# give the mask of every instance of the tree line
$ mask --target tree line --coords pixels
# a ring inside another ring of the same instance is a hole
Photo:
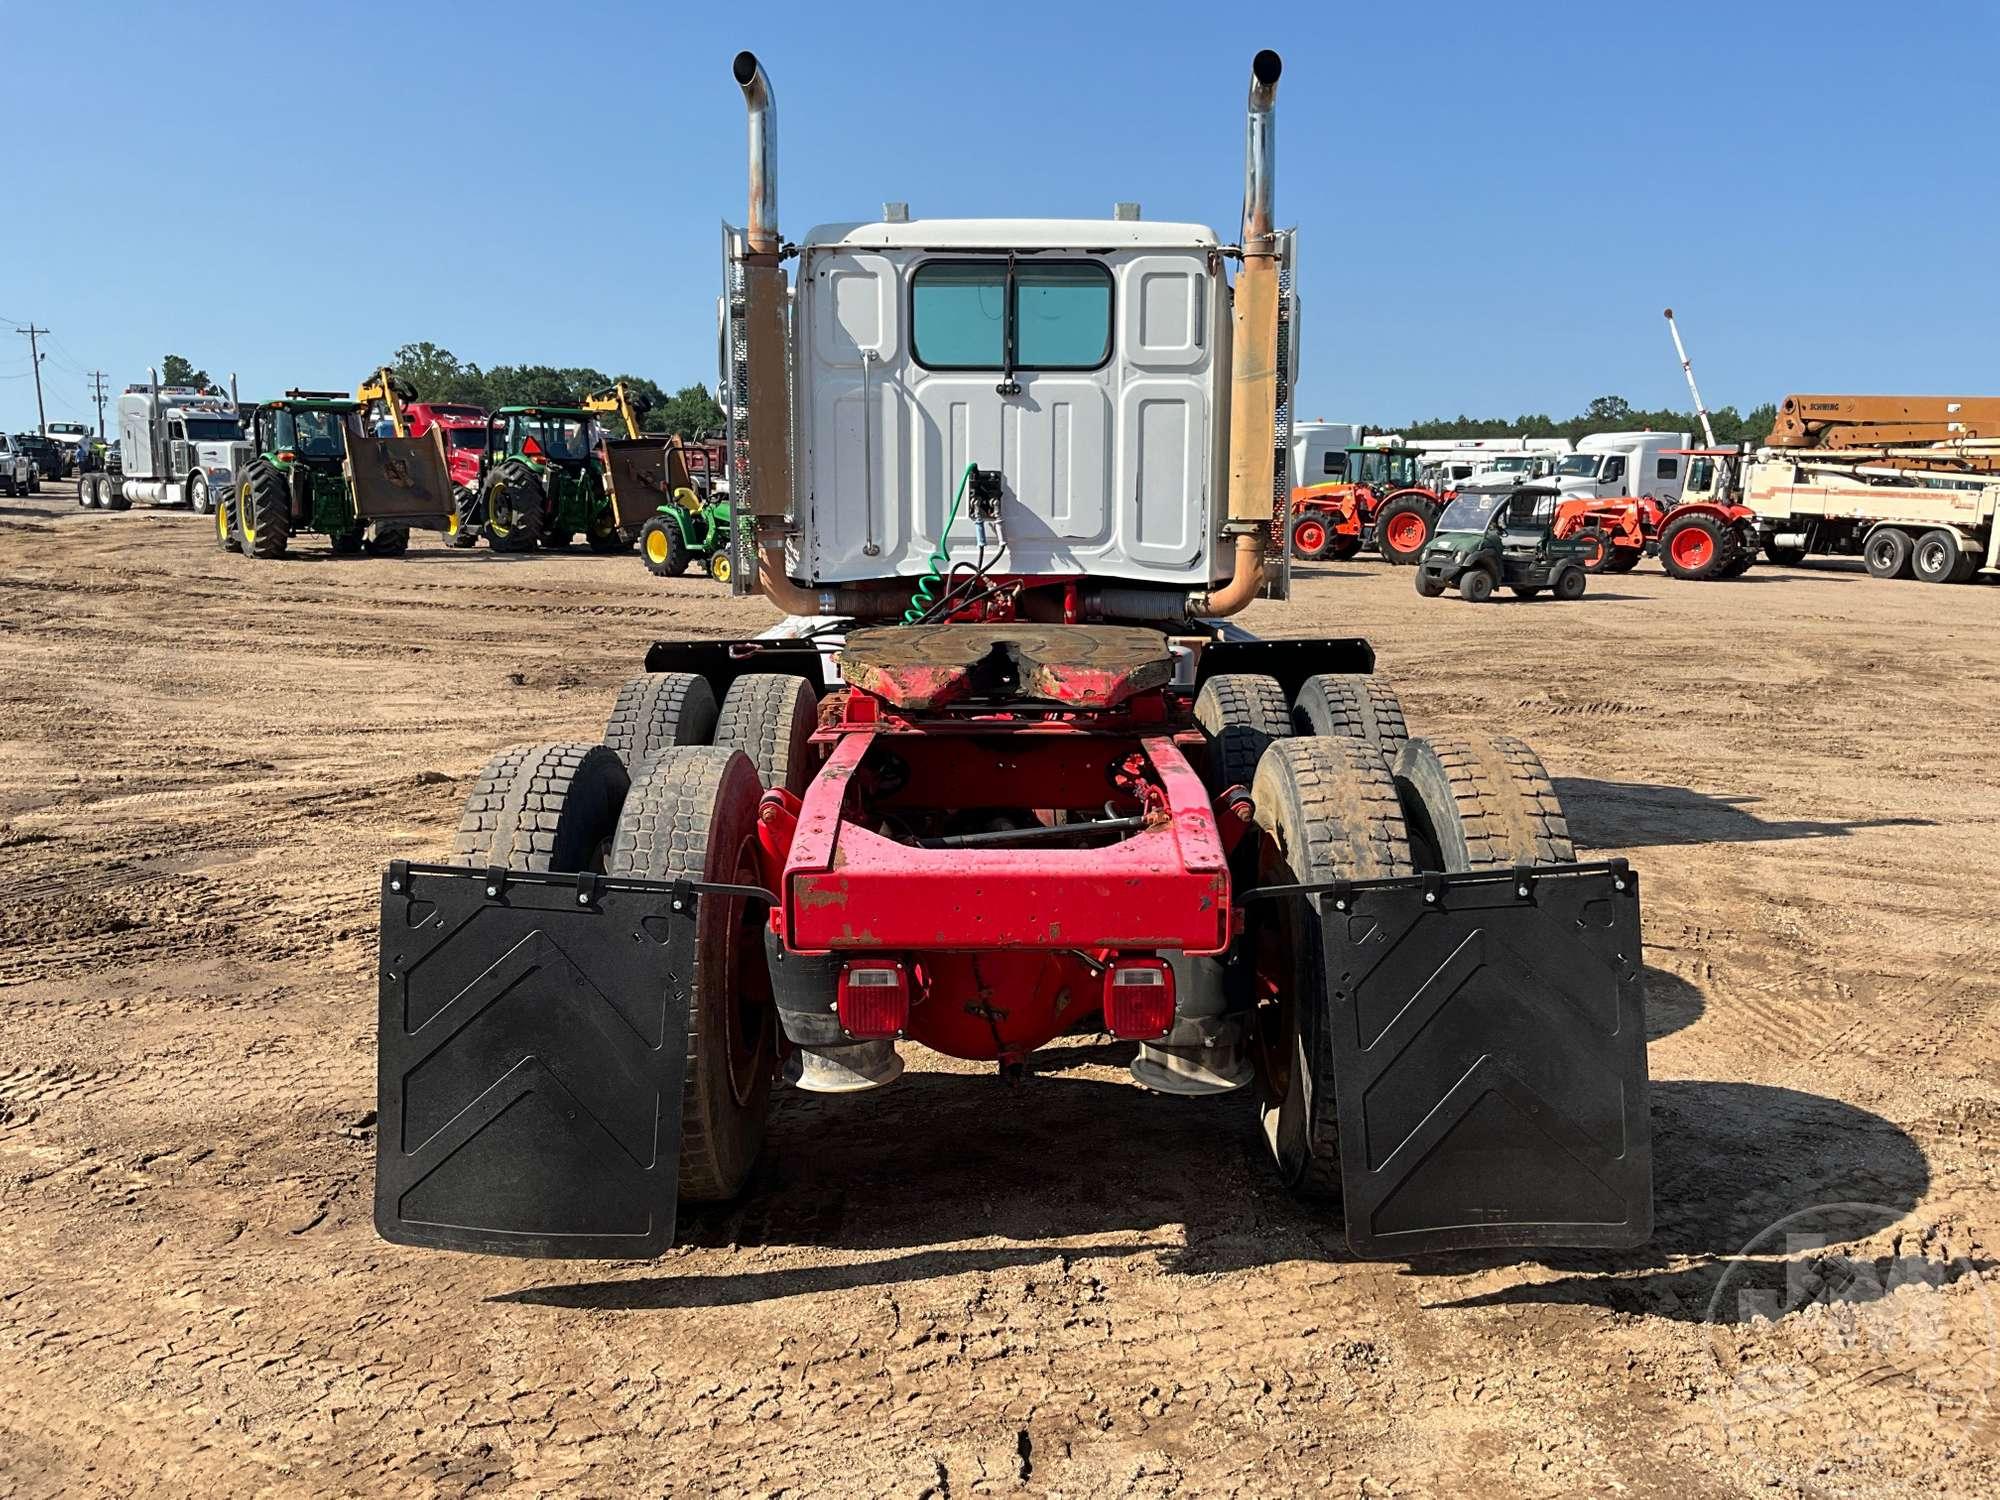
[[[1476,419],[1465,415],[1419,421],[1390,429],[1411,440],[1495,436],[1577,439],[1591,432],[1641,429],[1688,432],[1696,443],[1703,439],[1697,413],[1666,408],[1651,410],[1636,409],[1622,396],[1601,396],[1592,400],[1583,412],[1560,423],[1545,414],[1526,414],[1511,418]],[[1727,405],[1709,413],[1718,444],[1759,446],[1768,439],[1777,415],[1775,404],[1765,403],[1744,414]]]
[[[721,430],[725,416],[709,391],[699,383],[686,385],[671,394],[651,379],[629,374],[614,376],[594,368],[535,365],[498,365],[487,368],[461,360],[447,349],[428,341],[402,345],[387,362],[389,368],[410,382],[419,400],[475,404],[488,409],[514,405],[578,406],[588,396],[623,380],[644,410],[642,424],[646,431],[689,438]],[[206,388],[212,384],[209,374],[178,354],[167,354],[161,362],[162,384]]]

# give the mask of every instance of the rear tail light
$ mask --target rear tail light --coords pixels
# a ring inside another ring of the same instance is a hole
[[[837,994],[837,1015],[843,1030],[856,1039],[882,1039],[896,1037],[906,1029],[909,1016],[909,978],[907,968],[899,963],[872,963],[848,962],[841,971]]]
[[[1108,1031],[1121,1039],[1150,1040],[1164,1036],[1172,1027],[1175,1005],[1175,991],[1172,971],[1163,959],[1117,960],[1106,969],[1103,1010]]]

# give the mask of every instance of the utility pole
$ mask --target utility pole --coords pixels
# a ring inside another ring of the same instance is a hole
[[[104,424],[104,408],[106,397],[104,388],[105,372],[99,371],[88,374],[94,385],[93,393],[97,411],[98,435],[101,441],[105,437]]]
[[[37,341],[38,336],[49,333],[49,329],[36,327],[32,324],[25,328],[17,328],[16,332],[30,338],[31,348],[31,364],[34,372],[38,411],[38,432],[46,432],[46,419],[39,368],[40,358]]]

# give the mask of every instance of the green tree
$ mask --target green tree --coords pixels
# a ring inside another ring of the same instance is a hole
[[[160,369],[160,378],[163,385],[173,387],[191,387],[205,389],[212,383],[208,373],[195,367],[188,360],[176,353],[168,353],[163,358]]]
[[[459,401],[473,399],[479,380],[478,367],[467,367],[450,351],[428,341],[402,345],[389,360],[389,367],[409,381],[417,392],[417,399],[424,401]]]
[[[721,431],[726,416],[708,389],[699,383],[681,387],[672,397],[664,399],[648,417],[648,430],[673,433],[685,438]]]

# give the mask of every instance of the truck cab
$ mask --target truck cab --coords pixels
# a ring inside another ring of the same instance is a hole
[[[1666,507],[1678,501],[1685,481],[1685,451],[1689,446],[1689,434],[1646,431],[1588,434],[1576,444],[1576,451],[1558,460],[1553,478],[1565,499],[1593,499],[1632,496],[1650,499]]]
[[[216,496],[233,492],[244,455],[242,426],[233,401],[219,393],[191,388],[141,384],[129,386],[119,397],[117,407],[123,470],[120,491],[126,501],[154,505],[188,505],[200,514],[213,511]]]

